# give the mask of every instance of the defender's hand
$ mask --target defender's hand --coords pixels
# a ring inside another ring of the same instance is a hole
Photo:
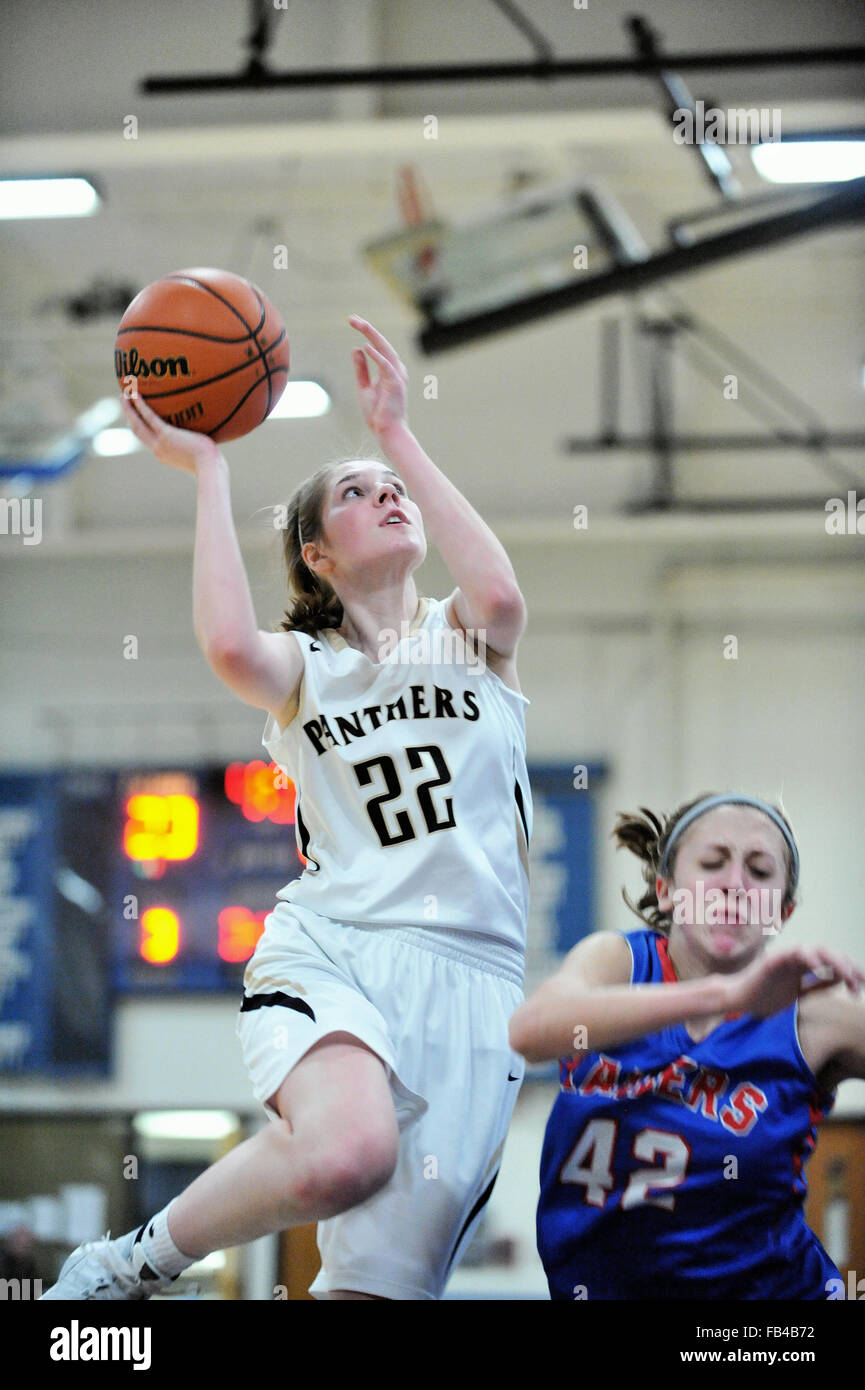
[[[803,995],[844,983],[854,992],[865,982],[865,973],[848,958],[821,947],[796,946],[763,954],[742,971],[728,978],[729,994],[728,1008],[732,1012],[747,1012],[757,1017],[767,1017],[789,1006]]]

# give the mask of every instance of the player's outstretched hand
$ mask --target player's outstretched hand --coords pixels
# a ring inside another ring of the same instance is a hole
[[[178,428],[163,421],[137,392],[123,390],[122,405],[129,427],[138,439],[164,464],[196,475],[200,465],[208,460],[220,456],[219,448],[209,436],[196,432]]]
[[[379,371],[376,381],[371,381],[368,364],[362,348],[354,349],[353,354],[359,400],[367,426],[375,435],[382,436],[395,426],[406,424],[406,386],[408,374],[397,353],[384,336],[365,320],[353,314],[348,322],[367,338],[366,350],[377,364]]]
[[[845,983],[855,993],[865,982],[865,973],[849,958],[821,947],[796,946],[764,953],[743,971],[729,978],[730,1011],[750,1013],[758,1017],[766,1017],[787,1007],[804,994]]]

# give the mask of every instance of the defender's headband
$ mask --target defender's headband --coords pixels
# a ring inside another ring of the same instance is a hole
[[[699,817],[708,811],[718,806],[727,804],[746,805],[757,809],[770,818],[781,832],[791,852],[792,860],[792,891],[797,886],[799,874],[799,856],[797,846],[789,829],[783,820],[773,808],[761,800],[744,794],[721,794],[705,798],[690,809],[677,823],[666,846],[658,872],[663,877],[667,876],[670,855],[673,848],[685,830]]]

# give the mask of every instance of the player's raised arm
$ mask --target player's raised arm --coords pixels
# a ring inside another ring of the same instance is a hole
[[[249,585],[232,516],[229,467],[222,451],[207,435],[169,425],[158,416],[140,395],[124,395],[123,408],[130,426],[138,439],[164,464],[195,475],[197,483],[197,504],[193,575],[193,608],[195,636],[216,675],[244,701],[260,708],[273,709],[283,705],[298,684],[302,670],[303,657],[291,634],[265,633],[258,629]]]
[[[501,543],[461,492],[428,457],[409,428],[406,416],[406,370],[392,346],[371,324],[355,315],[348,320],[367,340],[366,350],[378,366],[378,377],[373,383],[362,348],[353,353],[359,398],[366,423],[405,482],[422,513],[426,527],[459,589],[455,599],[456,614],[464,626],[485,630],[487,646],[503,656],[513,653],[526,622],[525,606],[511,562]]]

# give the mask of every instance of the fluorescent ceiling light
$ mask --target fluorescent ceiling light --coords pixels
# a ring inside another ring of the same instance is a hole
[[[114,397],[104,397],[98,400],[78,417],[76,428],[86,435],[91,436],[112,425],[123,415],[119,396]]]
[[[813,139],[775,142],[755,146],[752,150],[752,160],[759,174],[768,181],[776,183],[822,183],[848,180],[865,176],[865,140],[826,140]]]
[[[103,429],[96,434],[91,445],[93,452],[100,456],[108,457],[125,455],[134,453],[143,447],[130,429],[124,428],[109,428]]]
[[[138,1134],[154,1139],[182,1139],[217,1140],[225,1138],[238,1129],[238,1116],[230,1112],[214,1110],[201,1111],[179,1110],[175,1111],[154,1111],[140,1113],[133,1118],[133,1127]]]
[[[90,216],[99,208],[100,200],[94,186],[82,177],[57,178],[44,177],[40,178],[24,178],[0,179],[0,219]]]
[[[323,415],[330,409],[330,396],[316,381],[289,381],[279,401],[267,418],[271,420],[276,419],[305,418]]]

